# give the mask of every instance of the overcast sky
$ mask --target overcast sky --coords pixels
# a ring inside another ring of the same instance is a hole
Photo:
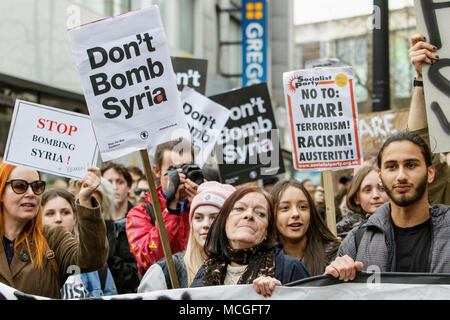
[[[336,19],[372,13],[373,0],[294,0],[294,24],[303,24]],[[397,9],[405,6],[414,4],[414,0],[389,0],[389,5],[390,9]]]

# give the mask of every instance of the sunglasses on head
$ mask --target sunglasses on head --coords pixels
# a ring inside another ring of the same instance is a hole
[[[149,190],[150,189],[142,188],[136,188],[134,191],[135,194],[138,195],[139,195],[143,192],[148,192]]]
[[[45,189],[46,183],[45,181],[39,180],[34,181],[29,183],[25,180],[19,179],[14,179],[7,181],[6,184],[10,184],[13,191],[17,194],[24,194],[27,190],[29,185],[30,185],[32,190],[35,195],[39,195],[43,193]]]

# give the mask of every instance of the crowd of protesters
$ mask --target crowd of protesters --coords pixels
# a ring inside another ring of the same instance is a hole
[[[450,211],[449,164],[444,155],[430,153],[423,86],[415,86],[412,98],[406,132],[397,133],[387,139],[376,156],[350,175],[342,175],[334,197],[336,209],[336,233],[327,226],[324,188],[309,179],[302,181],[274,176],[236,187],[221,183],[217,169],[210,167],[203,168],[203,181],[191,181],[183,172],[183,167],[195,162],[192,146],[183,138],[157,146],[152,167],[158,185],[156,191],[178,281],[179,287],[252,284],[257,293],[269,297],[277,286],[312,276],[327,274],[345,281],[354,279],[357,273],[372,265],[378,266],[380,271],[450,273],[450,256],[449,227]],[[0,241],[0,281],[25,293],[54,298],[81,298],[170,289],[172,284],[160,236],[147,178],[140,169],[108,161],[100,168],[89,168],[84,179],[67,181],[59,179],[51,186],[46,186],[40,172],[3,163],[0,167]],[[422,81],[422,64],[437,60],[434,47],[419,34],[411,37],[410,59],[415,68],[417,81]]]

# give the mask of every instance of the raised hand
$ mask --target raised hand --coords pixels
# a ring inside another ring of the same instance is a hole
[[[80,185],[79,198],[80,204],[86,207],[92,207],[91,198],[92,194],[96,191],[99,186],[101,182],[101,178],[100,169],[96,167],[89,167],[86,174],[81,181]]]

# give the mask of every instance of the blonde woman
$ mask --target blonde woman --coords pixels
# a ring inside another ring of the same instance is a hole
[[[186,251],[172,255],[180,287],[185,288],[190,286],[198,270],[202,265],[206,258],[204,250],[204,244],[211,225],[221,208],[226,199],[236,190],[233,186],[221,184],[213,181],[203,183],[199,186],[197,195],[193,199],[190,210],[190,231]],[[145,274],[138,288],[139,293],[172,288],[168,271],[165,259],[161,259],[150,267]]]

